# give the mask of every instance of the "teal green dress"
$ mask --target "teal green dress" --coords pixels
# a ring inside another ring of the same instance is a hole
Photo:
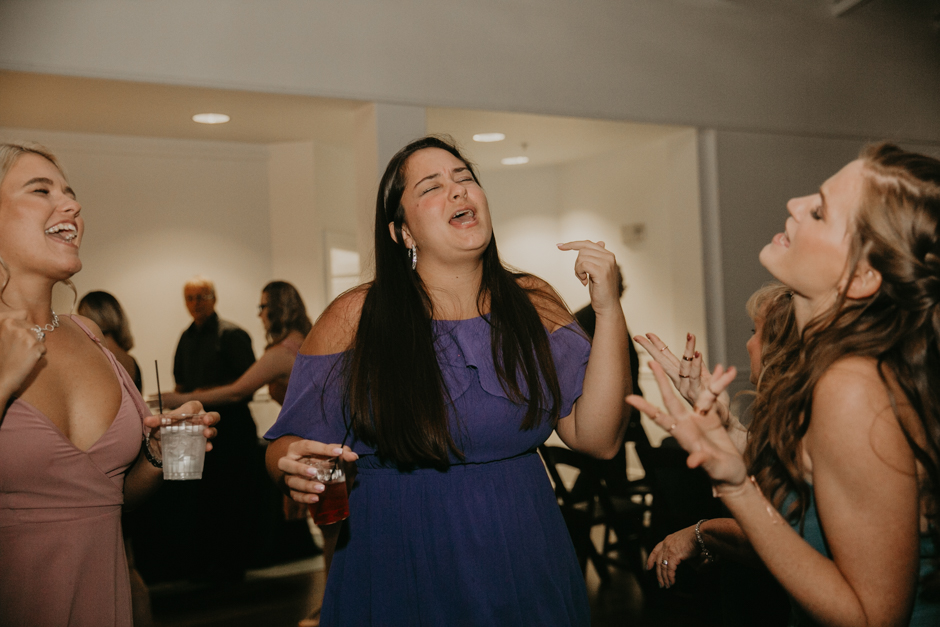
[[[832,558],[816,509],[814,492],[811,487],[809,506],[806,513],[802,537],[821,554]],[[940,603],[930,602],[924,599],[922,587],[919,585],[909,627],[940,627]],[[931,538],[923,535],[920,544],[920,582],[935,568],[937,553]],[[813,627],[817,625],[801,607],[791,599],[790,627]],[[789,499],[784,504],[783,511],[787,509]],[[794,528],[799,531],[798,525]]]

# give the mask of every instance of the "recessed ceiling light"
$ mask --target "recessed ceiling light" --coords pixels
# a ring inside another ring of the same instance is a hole
[[[229,115],[218,113],[201,113],[193,116],[192,118],[194,122],[205,124],[220,124],[228,122],[230,119]]]
[[[505,139],[505,135],[502,133],[495,132],[493,133],[482,133],[473,135],[473,140],[479,142],[496,142],[501,141]]]
[[[519,156],[515,157],[510,157],[504,158],[500,161],[504,165],[518,165],[525,164],[529,162],[529,158],[525,156]]]

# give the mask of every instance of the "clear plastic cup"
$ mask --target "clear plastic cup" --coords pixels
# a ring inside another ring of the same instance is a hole
[[[316,469],[316,473],[311,477],[324,484],[325,490],[319,494],[319,501],[308,505],[312,518],[316,525],[328,525],[344,520],[349,517],[348,496],[346,485],[346,479],[342,463],[338,458],[321,459],[315,458],[309,458],[305,462]]]
[[[161,416],[161,444],[163,459],[163,474],[165,480],[197,480],[202,478],[206,444],[206,438],[203,433],[205,426],[205,413],[197,414],[169,414]]]

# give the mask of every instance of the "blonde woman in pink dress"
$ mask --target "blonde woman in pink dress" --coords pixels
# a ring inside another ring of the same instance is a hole
[[[1,144],[0,149],[0,407],[4,408],[0,423],[0,625],[40,625],[106,627],[132,625],[130,587],[120,525],[121,510],[143,500],[161,482],[160,457],[158,434],[146,441],[142,437],[160,424],[160,418],[151,416],[126,372],[100,343],[101,332],[93,322],[79,316],[57,315],[52,308],[52,286],[69,279],[83,267],[78,255],[84,229],[80,206],[54,156],[41,147]],[[187,412],[202,409],[195,403],[185,406]],[[206,435],[213,438],[216,429],[207,426]],[[218,414],[210,414],[210,423],[218,422]]]

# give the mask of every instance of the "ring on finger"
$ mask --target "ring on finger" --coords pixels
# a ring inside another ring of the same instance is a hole
[[[668,560],[664,559],[662,561],[662,565],[668,567]]]
[[[677,421],[672,424],[672,425],[668,427],[667,432],[668,430],[671,434],[674,431],[678,424],[678,421]]]
[[[682,378],[687,379],[691,378],[690,375],[686,375],[678,374],[679,378]]]
[[[694,358],[692,357],[688,357],[684,355],[683,354],[682,359],[683,361],[692,362]]]
[[[668,347],[668,345],[665,345],[659,349],[661,352],[666,350]]]

